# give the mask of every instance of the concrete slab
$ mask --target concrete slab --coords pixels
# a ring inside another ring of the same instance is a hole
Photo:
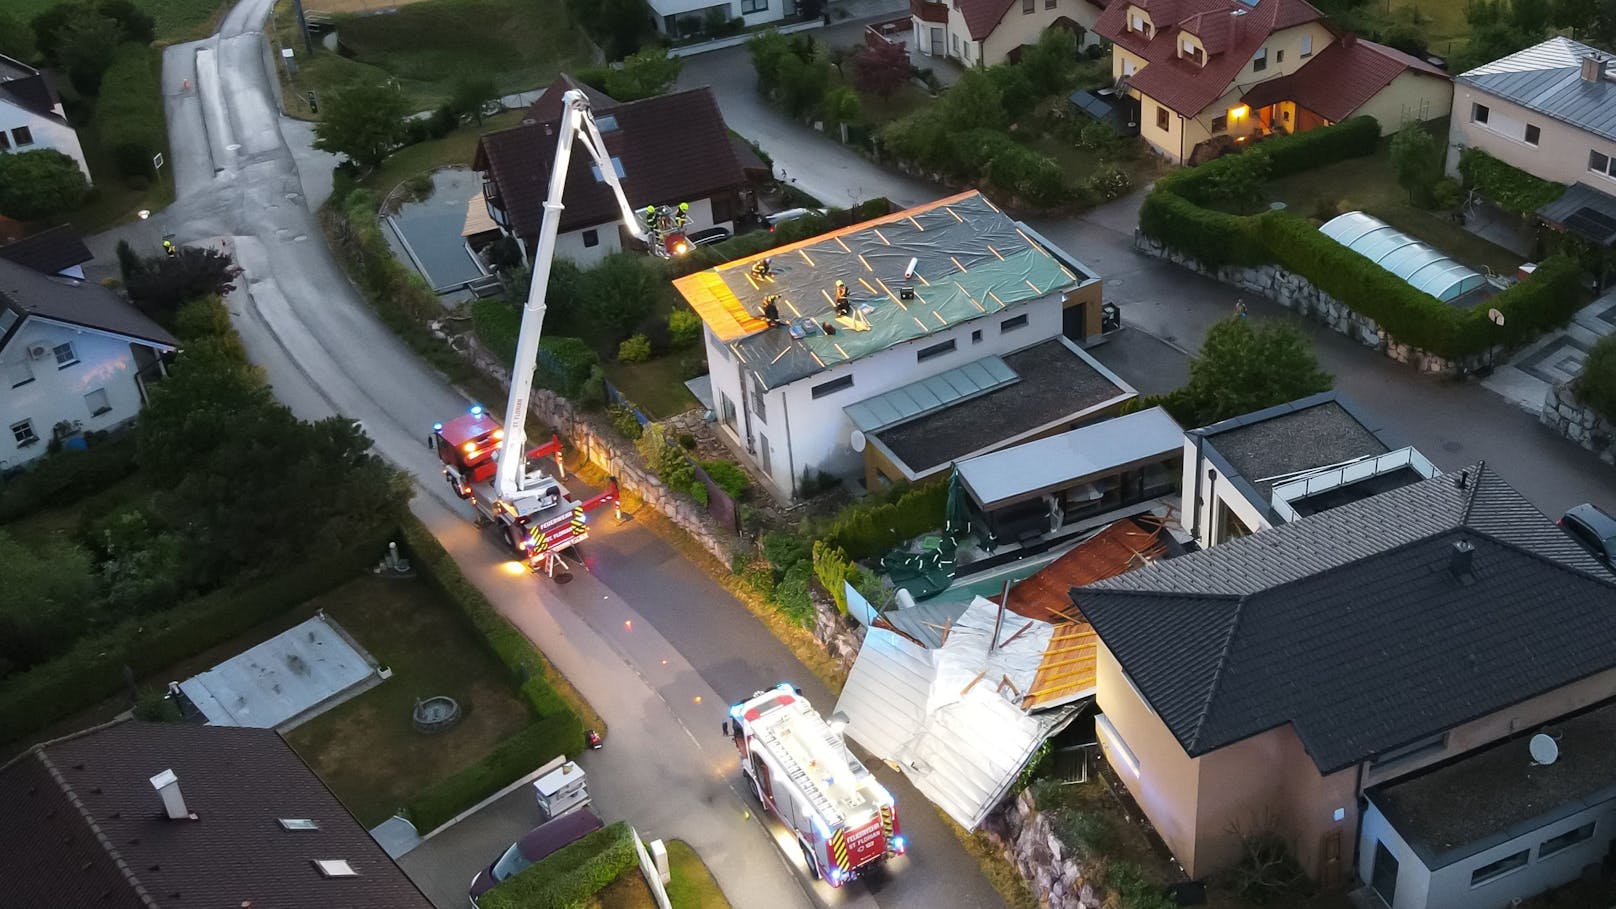
[[[716,412],[715,400],[711,383],[710,375],[704,375],[688,380],[684,383],[687,388],[706,410]]]
[[[1539,411],[1553,387],[1576,378],[1583,370],[1589,351],[1599,339],[1616,331],[1616,291],[1599,298],[1573,315],[1571,322],[1564,328],[1546,335],[1518,351],[1507,364],[1500,367],[1483,381],[1484,386],[1522,409],[1534,414]]]
[[[421,843],[422,839],[414,826],[405,818],[396,815],[369,831],[372,837],[387,853],[390,858],[397,859],[409,852]]]
[[[318,615],[222,663],[181,683],[181,688],[212,725],[287,729],[381,680],[374,661],[327,616]]]

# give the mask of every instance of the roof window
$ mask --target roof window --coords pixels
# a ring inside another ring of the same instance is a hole
[[[318,830],[320,826],[314,820],[305,818],[280,818],[279,823],[284,829],[289,831]]]
[[[345,860],[335,859],[328,859],[324,860],[314,860],[315,865],[323,876],[327,878],[341,878],[358,876],[358,872]]]

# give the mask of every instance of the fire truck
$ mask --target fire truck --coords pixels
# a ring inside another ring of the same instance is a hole
[[[498,527],[507,546],[532,569],[553,576],[561,553],[587,539],[587,514],[593,509],[619,500],[615,479],[604,492],[587,500],[575,500],[562,485],[561,446],[557,438],[529,450],[524,433],[546,307],[546,290],[554,256],[564,188],[574,142],[581,144],[594,161],[595,169],[614,192],[625,230],[660,258],[688,251],[681,217],[661,213],[667,206],[651,206],[656,215],[643,225],[628,201],[584,94],[573,89],[562,96],[563,113],[534,257],[528,297],[523,312],[504,423],[497,422],[479,406],[447,422],[434,424],[431,442],[444,466],[443,473],[456,495],[473,503],[479,524]],[[553,454],[557,470],[553,474],[543,463]]]
[[[850,751],[841,737],[788,682],[730,706],[728,732],[740,754],[742,770],[759,801],[787,827],[796,838],[812,875],[837,888],[906,850],[893,797]]]

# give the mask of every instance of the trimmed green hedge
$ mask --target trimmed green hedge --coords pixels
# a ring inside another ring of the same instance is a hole
[[[539,384],[570,398],[578,397],[594,369],[599,368],[600,362],[598,355],[581,339],[570,337],[542,337],[539,344],[536,379]]]
[[[891,503],[855,503],[842,510],[819,536],[827,545],[839,547],[853,560],[859,561],[876,557],[893,547],[925,532],[941,528],[944,523],[948,483],[935,481],[904,489]]]
[[[1271,162],[1270,177],[1278,178],[1354,158],[1373,154],[1381,137],[1381,126],[1374,117],[1361,116],[1346,120],[1327,128],[1309,130],[1263,140],[1254,148],[1267,156]]]
[[[47,507],[64,507],[100,491],[134,473],[136,444],[133,435],[125,435],[116,439],[100,443],[81,451],[62,451],[39,459],[25,472],[0,484],[0,525]]]
[[[1590,407],[1607,420],[1616,420],[1616,335],[1607,335],[1594,344],[1590,351],[1582,373],[1575,381],[1574,389],[1579,400]]]
[[[153,173],[152,160],[157,153],[167,153],[167,138],[160,81],[161,53],[158,49],[134,43],[120,45],[113,55],[101,83],[101,89],[93,114],[101,144],[112,157],[124,177],[150,177]]]
[[[0,687],[0,727],[6,740],[15,740],[118,693],[126,686],[122,667],[129,666],[137,677],[149,675],[240,634],[363,573],[382,553],[388,535],[377,531],[340,552],[301,565],[272,580],[249,588],[225,588],[158,614],[138,617],[83,639],[62,656],[7,679]]]
[[[632,832],[626,823],[619,821],[575,841],[495,887],[480,899],[481,909],[582,909],[590,898],[637,864],[638,858]]]
[[[411,800],[404,808],[415,827],[423,833],[431,831],[533,770],[557,754],[560,742],[571,737],[577,724],[575,717],[555,715],[539,719],[503,741],[481,761],[436,782]],[[577,733],[579,749],[582,745],[581,731]]]
[[[1458,168],[1466,186],[1477,189],[1488,199],[1503,209],[1522,215],[1532,215],[1539,208],[1559,198],[1566,189],[1565,185],[1541,179],[1501,161],[1474,147],[1461,151]]]
[[[1144,199],[1140,210],[1139,225],[1144,234],[1161,242],[1172,249],[1195,258],[1210,268],[1257,265],[1272,260],[1257,233],[1252,218],[1228,214],[1199,206],[1158,184],[1158,188]]]

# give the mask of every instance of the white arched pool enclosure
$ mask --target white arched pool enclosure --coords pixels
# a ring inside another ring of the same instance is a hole
[[[1359,210],[1338,215],[1320,227],[1321,232],[1374,262],[1419,290],[1447,303],[1487,284],[1484,276],[1450,258],[1434,248],[1401,232],[1379,220]]]

